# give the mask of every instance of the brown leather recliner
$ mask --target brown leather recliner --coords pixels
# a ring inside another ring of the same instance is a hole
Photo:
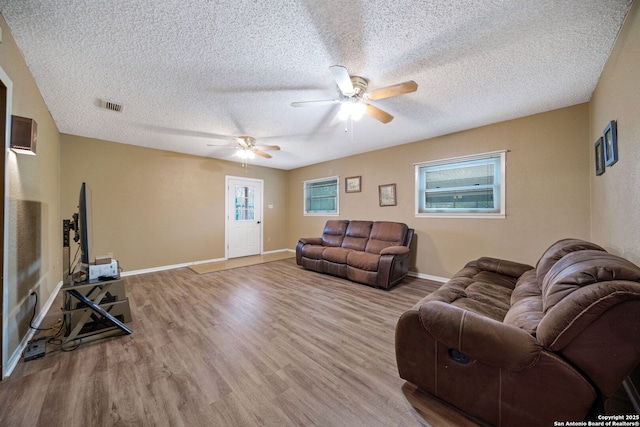
[[[604,411],[605,404],[640,361],[640,268],[625,259],[608,253],[595,244],[575,239],[564,239],[551,246],[540,259],[536,267],[492,258],[481,258],[468,264],[437,291],[425,297],[400,317],[396,330],[396,356],[400,376],[427,392],[490,424],[501,426],[550,426],[555,421],[581,420]]]
[[[388,289],[397,284],[407,275],[411,253],[411,244],[414,232],[406,224],[386,221],[362,221],[328,220],[324,228],[322,237],[300,238],[296,248],[296,258],[297,264],[314,271],[348,279],[352,281],[384,289]]]

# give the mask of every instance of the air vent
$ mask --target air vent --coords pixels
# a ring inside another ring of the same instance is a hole
[[[112,101],[102,100],[100,102],[100,106],[105,109],[117,112],[121,112],[123,108],[123,105]]]

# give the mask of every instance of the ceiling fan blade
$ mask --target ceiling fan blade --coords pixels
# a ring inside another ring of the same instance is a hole
[[[253,150],[255,154],[268,159],[268,158],[272,158],[272,156],[259,150]]]
[[[413,92],[417,90],[418,86],[416,82],[411,80],[405,82],[390,86],[374,90],[368,93],[368,99],[372,100],[376,100],[383,99],[400,95]]]
[[[332,100],[325,100],[309,101],[295,102],[291,103],[291,106],[296,107],[314,106],[329,105],[340,103],[340,101],[336,99]]]
[[[256,148],[256,149],[265,151],[272,150],[280,150],[280,148],[279,146],[265,145],[258,145],[253,147]]]
[[[328,67],[342,94],[348,96],[352,95],[355,91],[349,73],[345,67],[339,65],[335,65],[330,67]]]
[[[207,146],[218,147],[222,148],[226,148],[239,149],[237,148],[239,147],[235,146],[220,144],[207,144]]]
[[[366,104],[366,112],[367,114],[385,124],[393,120],[394,116],[393,116],[382,110],[370,104]]]

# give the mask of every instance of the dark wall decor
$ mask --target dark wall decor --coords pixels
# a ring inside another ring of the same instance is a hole
[[[617,128],[616,121],[611,121],[605,128],[603,133],[604,145],[604,151],[605,165],[610,166],[618,161],[617,134]]]
[[[34,155],[36,153],[37,131],[37,123],[33,119],[22,117],[12,115],[10,148],[15,152]]]
[[[595,144],[595,168],[597,176],[601,175],[605,172],[605,168],[604,149],[603,137],[601,136]]]

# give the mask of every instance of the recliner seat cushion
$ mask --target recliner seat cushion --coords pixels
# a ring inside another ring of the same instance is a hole
[[[416,308],[428,301],[441,301],[452,305],[490,318],[497,321],[502,321],[510,308],[510,301],[512,290],[508,287],[489,283],[484,280],[477,280],[478,276],[486,279],[486,276],[480,273],[488,273],[480,270],[476,267],[466,267],[461,276],[455,276],[437,290],[426,296],[413,307]]]
[[[307,258],[315,260],[319,260],[323,259],[323,252],[328,247],[317,245],[306,245],[302,247],[302,255]]]
[[[354,251],[351,249],[346,249],[342,247],[327,247],[322,254],[323,259],[327,261],[342,264],[347,264],[347,257],[349,253]]]
[[[347,264],[348,266],[368,271],[377,271],[380,258],[380,255],[371,253],[357,251],[353,251],[348,254],[347,259]]]

